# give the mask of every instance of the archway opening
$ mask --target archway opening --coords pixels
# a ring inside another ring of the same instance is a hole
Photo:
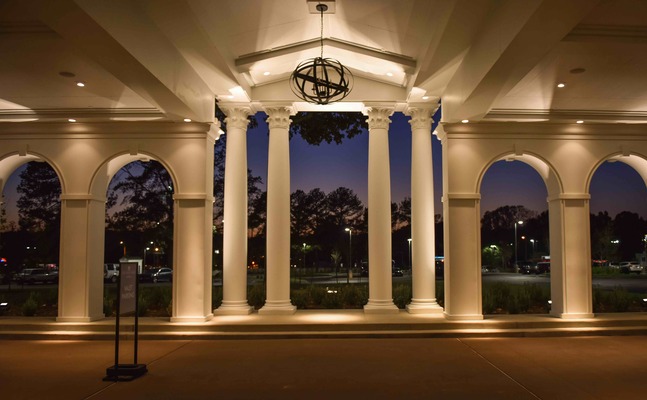
[[[611,312],[644,311],[644,303],[643,298],[647,297],[647,286],[642,278],[647,272],[647,192],[645,185],[647,174],[647,160],[634,155],[612,157],[597,168],[591,179],[589,190],[591,196],[590,205],[590,224],[592,267],[592,299],[594,312]]]
[[[483,314],[547,313],[550,311],[550,259],[549,214],[546,200],[551,187],[555,190],[558,185],[548,165],[540,159],[531,155],[516,156],[508,155],[500,158],[488,168],[481,181],[481,274]]]
[[[51,165],[34,155],[12,156],[0,161],[0,178],[2,194],[2,201],[0,213],[0,303],[6,304],[0,308],[1,315],[46,316],[57,316],[59,299],[59,265],[61,209],[61,184],[57,174]]]
[[[120,262],[137,263],[140,283],[139,306],[139,315],[144,316],[170,317],[172,313],[173,283],[173,251],[174,185],[172,177],[160,162],[141,156],[120,156],[110,162],[108,168],[108,176],[112,176],[107,189],[104,259],[104,313],[107,317],[115,314],[118,267]]]

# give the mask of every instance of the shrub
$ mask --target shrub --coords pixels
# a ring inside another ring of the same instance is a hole
[[[306,290],[302,288],[298,289],[295,289],[291,291],[291,300],[292,304],[296,306],[299,309],[303,309],[307,308],[308,302],[308,295]]]
[[[343,308],[359,308],[363,305],[362,302],[362,295],[360,289],[357,285],[353,284],[342,286],[341,293]]]
[[[248,300],[250,305],[257,309],[259,309],[264,305],[266,296],[265,293],[265,285],[259,284],[251,286],[248,290]]]
[[[343,308],[343,298],[341,293],[339,293],[339,290],[335,288],[330,288],[330,292],[328,292],[328,287],[324,294],[322,304],[323,308],[330,309],[338,309]]]
[[[23,304],[21,309],[23,317],[24,316],[33,316],[35,315],[38,308],[38,298],[35,292],[31,292],[28,298],[27,299]]]
[[[393,300],[396,306],[401,309],[405,308],[407,304],[411,302],[412,292],[411,285],[403,284],[397,284],[393,289]]]

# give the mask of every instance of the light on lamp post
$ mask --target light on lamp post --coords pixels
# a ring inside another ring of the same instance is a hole
[[[408,243],[408,249],[409,263],[409,267],[410,271],[412,269],[411,256],[411,248],[412,238],[409,238],[407,239]]]
[[[352,263],[352,228],[345,228],[345,231],[349,233],[349,262],[347,268],[347,284],[349,283],[350,277],[350,270]]]
[[[123,256],[126,257],[126,246],[124,242],[125,241],[120,241],[120,245],[124,246],[123,247]]]
[[[514,231],[515,235],[514,242],[514,267],[517,268],[518,259],[517,252],[517,225],[522,225],[523,223],[523,221],[519,220],[521,221],[515,221],[514,226]]]

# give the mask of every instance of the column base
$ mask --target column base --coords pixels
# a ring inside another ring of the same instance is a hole
[[[259,314],[268,315],[290,315],[296,313],[296,306],[291,304],[290,300],[278,301],[274,301],[266,300],[265,305],[259,310]]]
[[[364,313],[371,314],[399,313],[398,307],[394,304],[392,300],[375,300],[369,299],[368,303],[364,307]]]
[[[595,314],[591,313],[555,313],[551,312],[550,315],[557,318],[566,319],[590,319],[595,317]]]
[[[213,314],[208,314],[207,316],[201,317],[172,317],[170,318],[170,322],[177,323],[191,323],[202,322],[206,322],[212,319],[213,318]]]
[[[246,300],[241,301],[223,301],[221,306],[218,309],[214,310],[214,315],[246,315],[251,314],[254,310],[254,308],[248,304]]]
[[[446,312],[445,311],[444,315],[447,320],[457,321],[472,320],[483,320],[483,315],[481,314],[463,314],[451,315]]]
[[[91,322],[104,319],[106,315],[102,314],[100,316],[84,317],[57,317],[55,322],[83,323],[86,322]]]
[[[406,311],[412,314],[442,314],[444,311],[444,309],[438,305],[436,299],[412,299],[411,303],[406,306]]]

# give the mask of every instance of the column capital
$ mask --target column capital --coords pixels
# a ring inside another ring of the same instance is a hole
[[[391,121],[389,117],[394,113],[395,108],[393,104],[387,103],[365,103],[365,107],[363,108],[362,113],[368,117],[367,122],[369,126],[369,130],[372,129],[388,129],[389,125]]]
[[[249,122],[248,117],[253,114],[253,111],[251,105],[247,103],[223,103],[219,105],[220,109],[225,113],[226,117],[225,121],[228,127],[232,127],[242,129],[247,129]]]
[[[266,120],[269,126],[270,130],[278,128],[288,129],[290,125],[291,121],[289,117],[296,114],[296,108],[291,104],[284,103],[282,104],[275,104],[269,105],[262,107],[268,116]]]
[[[420,130],[431,131],[431,127],[433,122],[432,113],[436,111],[430,107],[420,108],[422,107],[406,107],[404,114],[412,117],[409,123],[413,130]]]

